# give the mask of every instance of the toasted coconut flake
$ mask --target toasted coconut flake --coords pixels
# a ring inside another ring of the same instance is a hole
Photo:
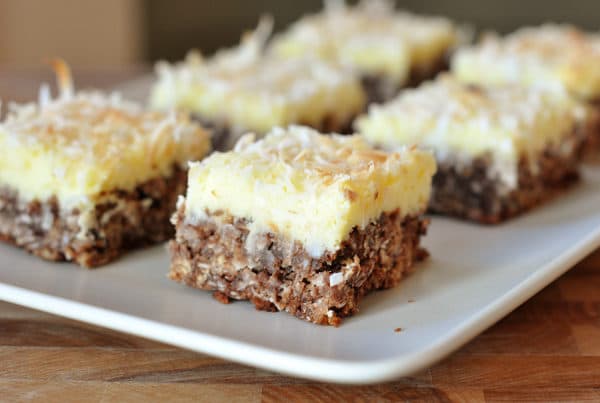
[[[306,127],[291,125],[287,129],[277,128],[272,130],[266,139],[255,141],[255,136],[249,134],[241,137],[233,151],[248,156],[252,155],[265,163],[272,162],[279,162],[283,165],[302,170],[308,174],[318,176],[323,184],[329,184],[339,181],[346,181],[350,175],[367,175],[373,172],[375,165],[380,166],[387,164],[402,164],[414,150],[403,149],[396,153],[389,153],[372,149],[360,135],[351,136],[333,135],[324,136],[313,130]],[[349,199],[353,198],[353,194],[347,194]]]
[[[40,86],[40,88],[38,98],[39,107],[42,108],[46,107],[51,101],[52,100],[49,85],[45,83]]]
[[[274,20],[272,16],[268,14],[265,14],[260,17],[258,25],[254,31],[245,33],[242,38],[242,42],[250,41],[254,41],[262,47],[265,45],[272,33],[274,24]]]
[[[346,9],[346,1],[344,0],[325,0],[324,3],[324,8],[326,12],[337,13],[345,9]]]
[[[235,151],[242,151],[256,141],[256,134],[252,133],[247,133],[238,140],[234,148]]]
[[[308,150],[306,149],[304,149],[300,151],[293,160],[294,162],[299,161],[300,161],[308,154]]]
[[[186,54],[185,61],[187,63],[188,63],[193,66],[201,65],[204,62],[204,58],[200,50],[196,49],[192,49]]]
[[[49,61],[56,75],[60,96],[62,98],[72,98],[74,93],[74,86],[72,77],[71,70],[67,62],[60,58],[56,58]]]
[[[367,13],[371,13],[373,15],[384,15],[389,14],[394,12],[395,8],[395,1],[391,0],[362,0],[360,5]]]

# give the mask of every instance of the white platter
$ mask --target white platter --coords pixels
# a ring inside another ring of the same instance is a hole
[[[517,307],[600,245],[600,168],[586,168],[582,185],[538,210],[496,228],[466,224],[435,216],[425,243],[433,256],[396,289],[371,294],[363,300],[360,314],[345,320],[339,329],[308,324],[283,313],[260,312],[244,301],[225,306],[212,299],[210,294],[173,283],[166,278],[168,255],[162,246],[133,253],[111,265],[91,271],[68,264],[46,263],[10,246],[0,245],[0,299],[254,366],[312,379],[351,383],[369,383],[387,380],[409,374],[431,365],[462,345]]]
[[[520,305],[600,245],[600,167],[584,169],[583,182],[572,191],[531,213],[498,227],[483,227],[434,216],[425,244],[433,256],[395,289],[371,294],[362,301],[360,314],[345,320],[340,328],[323,327],[303,322],[283,313],[257,312],[251,304],[243,302],[223,305],[212,299],[210,293],[187,288],[167,280],[168,256],[164,247],[160,246],[133,253],[113,264],[91,271],[71,265],[44,262],[10,246],[0,245],[0,299],[14,303],[258,367],[312,379],[348,383],[374,383],[407,375],[431,365],[458,348]],[[129,98],[141,100],[146,99],[152,78],[146,76],[118,88]]]

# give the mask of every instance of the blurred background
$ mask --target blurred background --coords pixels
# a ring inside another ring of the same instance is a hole
[[[76,68],[118,68],[124,66],[142,66],[159,59],[181,59],[189,48],[197,48],[208,54],[220,47],[236,43],[242,31],[253,28],[261,13],[270,13],[275,16],[276,28],[280,29],[305,13],[317,11],[321,8],[321,0],[221,0],[215,1],[184,0],[0,0],[0,68],[39,68],[42,59],[60,54]],[[398,6],[415,12],[446,15],[460,22],[471,22],[478,28],[492,29],[507,32],[526,24],[536,24],[546,21],[571,22],[590,30],[597,30],[600,26],[600,0],[516,0],[494,1],[464,0],[397,0]]]

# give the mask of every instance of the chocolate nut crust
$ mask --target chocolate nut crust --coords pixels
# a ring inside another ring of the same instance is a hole
[[[177,196],[185,191],[186,181],[186,171],[177,168],[170,177],[153,179],[142,184],[132,191],[115,190],[102,195],[103,202],[99,203],[89,218],[92,224],[88,231],[81,231],[79,223],[81,215],[78,210],[62,211],[56,198],[41,202],[36,200],[28,203],[21,201],[15,191],[7,188],[0,189],[0,239],[22,248],[33,254],[48,260],[59,261],[73,261],[84,267],[96,267],[110,262],[127,250],[164,241],[172,237],[174,232],[169,220],[175,208]]]
[[[579,177],[577,169],[579,150],[565,155],[548,150],[541,154],[535,164],[536,174],[528,160],[524,158],[519,162],[518,173],[518,184],[516,189],[507,192],[499,181],[489,173],[491,163],[487,157],[475,159],[470,166],[459,167],[455,164],[442,162],[438,164],[438,170],[433,179],[433,190],[429,207],[430,212],[450,215],[475,221],[486,224],[496,224],[535,207],[576,183]]]
[[[255,239],[249,239],[248,220],[236,218],[218,212],[211,215],[208,219],[193,225],[185,222],[182,208],[175,217],[176,227],[176,239],[169,244],[172,257],[169,278],[192,287],[215,291],[215,297],[221,302],[228,302],[229,298],[241,300],[249,300],[260,310],[285,311],[301,319],[318,324],[339,326],[342,318],[358,312],[359,299],[370,291],[394,287],[404,275],[412,270],[414,263],[428,255],[419,245],[421,235],[425,234],[428,221],[416,216],[401,217],[399,212],[385,213],[376,221],[362,229],[354,228],[349,237],[336,252],[326,252],[320,259],[311,257],[300,242],[290,242],[270,232],[257,235]]]

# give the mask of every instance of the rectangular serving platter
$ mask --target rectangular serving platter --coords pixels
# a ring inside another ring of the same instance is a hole
[[[373,293],[363,300],[360,312],[337,328],[308,324],[287,314],[256,311],[251,304],[242,301],[223,306],[212,298],[210,293],[184,287],[167,279],[168,255],[163,245],[131,253],[113,264],[93,270],[82,269],[71,264],[45,262],[8,245],[0,244],[0,299],[17,304],[261,368],[317,380],[361,384],[385,381],[414,373],[435,363],[499,320],[600,246],[600,167],[587,166],[583,170],[583,180],[579,185],[535,211],[497,227],[481,226],[435,216],[424,242],[432,256],[395,289]],[[139,92],[139,83],[130,87]]]

